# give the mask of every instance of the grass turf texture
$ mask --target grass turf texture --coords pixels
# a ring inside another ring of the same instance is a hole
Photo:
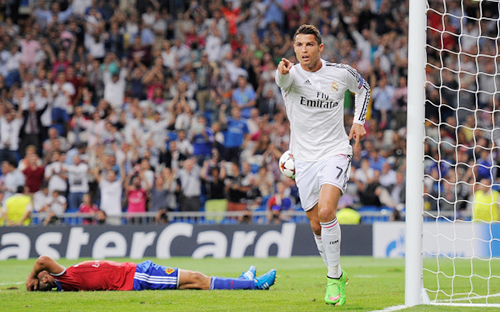
[[[289,259],[278,259],[274,257],[263,259],[249,258],[239,259],[219,259],[207,258],[199,261],[189,258],[149,259],[159,264],[204,272],[204,274],[227,277],[237,277],[252,264],[256,266],[258,276],[273,268],[277,269],[277,282],[269,291],[210,291],[190,290],[126,292],[26,292],[24,284],[25,279],[33,264],[35,259],[24,261],[14,260],[0,261],[0,311],[161,311],[325,311],[333,309],[343,311],[373,311],[404,304],[404,259],[376,259],[369,257],[341,257],[342,267],[350,273],[350,282],[347,288],[347,304],[342,307],[334,307],[325,304],[323,300],[326,282],[326,270],[320,257],[293,257]],[[417,306],[403,311],[481,311],[494,309],[432,306]],[[77,261],[61,259],[60,263],[67,267],[85,259]],[[124,259],[114,259],[118,261],[141,262],[137,260]]]

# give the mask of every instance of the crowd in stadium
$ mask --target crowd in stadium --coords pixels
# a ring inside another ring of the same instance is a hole
[[[158,212],[155,222],[164,222],[169,211],[226,210],[230,211],[251,210],[262,206],[279,211],[300,207],[294,181],[280,174],[277,161],[289,145],[289,128],[280,91],[274,81],[276,66],[283,56],[296,63],[292,44],[294,31],[302,24],[314,24],[320,29],[324,42],[323,58],[331,62],[351,64],[369,83],[372,90],[369,117],[366,123],[367,136],[362,147],[354,150],[351,178],[347,192],[341,199],[340,207],[383,206],[402,210],[405,201],[408,17],[408,1],[368,0],[251,0],[153,0],[147,1],[60,0],[56,1],[32,1],[28,8],[3,2],[0,30],[0,196],[6,224],[29,223],[29,217],[17,212],[17,223],[7,217],[10,206],[24,205],[34,213],[44,213],[44,224],[61,223],[57,215],[64,212],[80,212],[96,215],[83,223],[103,223],[105,219],[123,213]],[[345,94],[346,129],[350,129],[353,107],[352,94]],[[457,140],[464,144],[474,141],[464,130]],[[451,123],[450,145],[456,144],[457,138]],[[440,95],[438,91],[429,89],[430,97]],[[25,198],[33,198],[31,207]],[[428,143],[428,149],[438,149]]]

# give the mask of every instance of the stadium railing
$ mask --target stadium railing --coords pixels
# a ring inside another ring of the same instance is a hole
[[[204,211],[194,212],[168,212],[167,217],[168,223],[183,222],[194,224],[236,224],[241,223],[264,224],[268,224],[268,212],[264,210],[246,210],[248,211],[220,212],[208,212]],[[107,224],[119,225],[136,224],[154,224],[157,212],[146,212],[144,213],[123,213],[119,215],[107,217]],[[370,224],[374,222],[382,222],[391,221],[394,210],[386,207],[379,208],[367,207],[363,207],[358,210],[361,216],[361,223],[366,224]],[[83,225],[84,218],[92,218],[92,215],[77,213],[65,213],[57,216],[59,221],[55,224],[68,225]],[[294,209],[281,212],[282,222],[308,223],[307,216],[303,210]],[[454,211],[444,212],[440,212],[439,217],[436,219],[437,213],[430,211],[426,211],[424,218],[427,222],[436,221],[446,221],[448,216],[451,219],[454,215]],[[33,213],[31,216],[31,225],[42,225],[46,216],[45,214]],[[461,216],[462,219],[467,221],[471,220],[471,214],[465,211]],[[401,211],[400,215],[403,221],[405,216],[405,211]]]

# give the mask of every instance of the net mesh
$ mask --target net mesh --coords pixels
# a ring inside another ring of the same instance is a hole
[[[423,242],[424,264],[424,287],[431,301],[435,303],[500,303],[500,228],[498,211],[500,198],[500,101],[500,38],[499,1],[443,0],[429,0],[426,5],[427,15],[425,132],[424,153],[424,221]]]

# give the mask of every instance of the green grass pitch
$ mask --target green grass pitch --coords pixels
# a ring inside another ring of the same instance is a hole
[[[159,264],[204,272],[204,274],[227,277],[236,277],[252,264],[256,266],[258,276],[273,268],[277,269],[277,283],[269,291],[207,291],[191,290],[124,292],[55,292],[48,293],[26,292],[24,284],[25,279],[35,259],[25,261],[15,260],[0,261],[0,311],[7,311],[184,311],[328,311],[332,310],[345,311],[374,311],[404,304],[404,259],[375,259],[371,257],[341,257],[341,265],[350,273],[350,282],[347,289],[347,304],[343,307],[335,307],[326,305],[323,300],[326,281],[326,270],[320,257],[293,257],[289,259],[279,259],[274,257],[262,259],[248,257],[241,259],[217,259],[209,258],[198,260],[189,258],[149,259]],[[494,309],[432,306],[417,306],[403,311],[481,311]],[[62,259],[59,263],[68,266],[80,262]],[[141,261],[126,259],[114,259],[118,261]]]

